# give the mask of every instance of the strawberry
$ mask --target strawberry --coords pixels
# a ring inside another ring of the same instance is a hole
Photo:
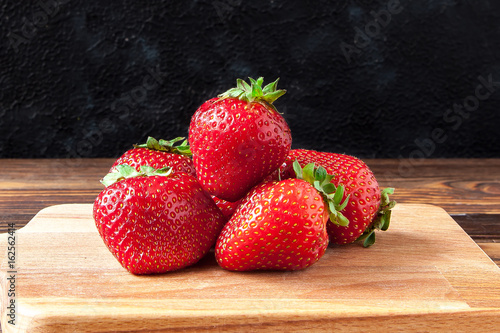
[[[228,221],[229,220],[235,211],[241,201],[241,199],[235,202],[231,202],[212,196],[216,204],[222,212]],[[264,179],[263,182],[276,181],[280,180],[280,171],[281,170],[277,169],[276,170]]]
[[[97,229],[105,244],[123,267],[133,274],[145,274],[160,273],[176,270],[193,264],[200,260],[212,247],[225,221],[221,213],[209,195],[192,175],[180,172],[172,172],[171,167],[157,170],[147,166],[141,167],[139,172],[129,165],[118,165],[115,171],[107,175],[102,181],[107,186],[96,198],[93,208],[93,215]]]
[[[127,151],[112,164],[109,173],[115,170],[116,166],[123,164],[129,165],[133,167],[138,171],[140,170],[140,166],[147,165],[157,169],[169,166],[176,172],[184,172],[196,176],[196,173],[191,158],[192,155],[186,140],[182,136],[169,141],[165,140],[157,140],[149,136],[145,144],[138,145],[134,145],[134,148]],[[184,140],[180,145],[175,145],[177,142]]]
[[[342,185],[346,188],[343,200],[348,200],[349,204],[341,212],[340,217],[345,217],[348,221],[333,217],[327,227],[331,244],[347,244],[359,240],[364,240],[363,246],[368,247],[375,242],[375,230],[387,230],[390,222],[390,211],[395,205],[395,201],[390,201],[388,195],[393,193],[394,188],[388,188],[381,191],[373,173],[365,163],[356,157],[342,154],[300,149],[295,149],[290,151],[286,161],[281,168],[283,178],[294,177],[292,163],[297,160],[301,166],[310,163],[315,163],[324,167],[329,174],[335,175],[330,182],[337,186]]]
[[[223,200],[214,196],[212,196],[212,198],[215,202],[218,208],[220,209],[226,220],[229,220],[235,211],[237,207],[241,201],[241,199],[235,202],[231,202]]]
[[[292,178],[280,181],[265,182],[255,187],[244,197],[231,218],[226,224],[218,238],[215,250],[217,262],[222,267],[228,270],[240,271],[259,270],[298,270],[307,268],[319,260],[325,252],[329,242],[326,226],[330,214],[337,214],[347,203],[340,203],[339,199],[342,198],[343,190],[342,186],[336,187],[330,183],[331,178],[322,167],[314,169],[314,164],[310,164],[301,169],[297,162],[296,166],[298,175],[297,179]]]
[[[285,120],[277,111],[272,103],[286,92],[276,89],[278,79],[262,88],[263,78],[256,80],[250,78],[251,85],[240,79],[237,80],[237,87],[231,89],[215,98],[208,100],[199,107],[192,117],[189,128],[189,142],[193,156],[194,165],[199,180],[202,185],[210,194],[227,201],[234,202],[243,197],[251,188],[259,183],[283,163],[291,146],[291,132]]]

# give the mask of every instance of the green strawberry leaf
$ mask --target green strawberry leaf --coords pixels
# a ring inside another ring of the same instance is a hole
[[[338,186],[335,190],[333,199],[334,203],[339,204],[342,199],[344,195],[344,187],[342,186]]]
[[[378,230],[384,231],[388,230],[390,224],[392,209],[395,207],[396,203],[394,200],[390,200],[389,195],[394,193],[394,188],[386,188],[381,191],[381,202],[380,207],[372,223],[365,231],[360,237],[358,237],[357,241],[363,240],[363,246],[368,247],[374,244],[375,240],[375,231]]]
[[[342,226],[347,227],[349,224],[349,220],[339,211],[337,214],[337,220],[339,225]]]
[[[339,211],[345,210],[344,209],[347,205],[349,201],[350,195],[350,193],[341,204],[340,202],[338,207]],[[343,186],[338,186],[341,187]]]
[[[134,148],[147,148],[152,150],[161,151],[183,155],[188,157],[192,157],[192,153],[188,144],[188,141],[183,137],[178,137],[171,140],[166,140],[160,139],[159,141],[152,137],[148,137],[146,144],[138,144],[134,145]],[[183,142],[179,145],[175,145],[181,141]]]
[[[314,188],[318,191],[321,192],[322,190],[322,188],[320,182],[317,180],[315,180],[313,184]]]
[[[391,211],[389,211],[387,212],[381,216],[381,222],[382,222],[380,226],[380,230],[384,231],[388,230],[388,229],[390,225]]]
[[[136,169],[129,165],[117,165],[116,168],[121,176],[125,178],[134,177],[138,175],[139,173]]]
[[[263,87],[262,86],[264,79],[263,77],[259,77],[256,82],[255,84],[259,86],[259,87]]]
[[[325,186],[331,183],[334,177],[334,175],[326,174],[325,179],[324,177],[323,184],[321,185]],[[333,182],[332,185],[334,185]]]
[[[375,242],[375,233],[373,229],[364,240],[363,245],[364,247],[368,247],[374,244]]]
[[[259,96],[263,96],[263,93],[261,85],[262,85],[263,79],[264,78],[259,78],[256,82],[254,79],[250,78],[249,79],[251,82],[251,96],[254,97]],[[259,83],[260,80],[260,85]]]
[[[343,185],[336,186],[330,181],[335,177],[327,173],[326,169],[321,166],[315,167],[315,163],[309,163],[302,168],[297,159],[293,163],[293,168],[296,174],[296,178],[304,180],[311,184],[322,196],[329,213],[330,219],[333,223],[343,226],[349,226],[349,221],[341,212],[348,204],[349,195],[344,200],[345,189]]]
[[[328,200],[329,212],[330,216],[333,216],[333,219],[330,220],[334,221],[337,220],[338,214],[338,212],[333,201],[329,200]]]
[[[300,165],[296,159],[293,164],[293,169],[298,179],[303,179],[303,175],[301,166]]]
[[[328,184],[322,184],[322,186],[323,190],[327,193],[333,193],[337,190],[336,189],[335,185],[331,183],[326,183]]]
[[[264,100],[268,103],[272,105],[272,103],[280,97],[284,95],[287,92],[284,90],[276,90],[278,91],[271,92],[265,95],[265,96]]]
[[[277,91],[277,84],[279,80],[279,79],[276,80],[266,85],[263,89],[263,94],[266,95],[274,92]]]
[[[260,77],[256,80],[250,77],[249,78],[250,84],[241,79],[237,79],[236,87],[230,89],[218,96],[220,99],[229,98],[237,98],[243,101],[260,103],[270,107],[276,111],[276,110],[273,104],[277,99],[286,93],[286,90],[278,90],[277,85],[279,78],[262,88],[264,78]]]
[[[307,164],[303,169],[302,174],[304,180],[312,184],[314,182],[315,178],[315,170],[314,165],[313,163],[309,163],[311,164]]]
[[[251,89],[251,87],[248,83],[241,79],[237,79],[237,88],[241,89],[244,92],[250,91]]]
[[[100,182],[107,187],[108,186],[114,183],[122,180],[126,178],[134,177],[139,175],[139,172],[135,170],[136,169],[128,165],[117,165],[115,169],[115,171],[109,173],[105,176],[103,178]]]
[[[314,174],[315,179],[322,183],[325,179],[327,175],[327,171],[321,166],[319,166]]]
[[[172,173],[172,168],[168,167],[164,167],[159,169],[154,169],[153,167],[145,165],[140,166],[140,171],[138,171],[134,168],[128,165],[117,165],[114,170],[103,177],[100,182],[106,187],[123,180],[129,178],[139,177],[160,176],[168,176]]]

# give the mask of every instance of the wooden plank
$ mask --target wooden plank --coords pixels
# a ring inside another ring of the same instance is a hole
[[[428,159],[420,161],[413,161],[405,159],[370,159],[365,160],[375,173],[382,186],[396,186],[396,194],[392,197],[400,203],[432,203],[441,207],[451,214],[476,242],[500,242],[500,159]],[[0,233],[7,231],[7,223],[15,223],[16,228],[20,228],[33,218],[38,211],[49,206],[66,203],[92,203],[102,187],[98,181],[107,171],[114,159],[5,159],[0,161],[3,171],[0,175]]]
[[[500,243],[493,243],[489,242],[487,243],[477,243],[484,252],[499,266],[500,266]]]
[[[459,215],[452,215],[453,218],[464,230],[481,248],[499,267],[500,265],[500,214],[463,214]]]
[[[495,242],[500,243],[500,214],[461,214],[459,215],[452,215],[452,217],[464,230],[468,234],[477,242]]]
[[[420,160],[402,159],[366,159],[365,162],[370,166],[382,187],[396,187],[396,192],[393,198],[401,203],[412,203],[433,204],[443,208],[450,214],[470,214],[479,213],[500,214],[500,159],[424,159]],[[102,187],[98,180],[104,176],[114,160],[109,158],[97,159],[5,159],[0,161],[3,171],[0,175],[0,213],[14,217],[17,214],[36,214],[40,209],[53,205],[65,203],[92,203]],[[0,223],[5,220],[0,216]]]
[[[395,209],[391,228],[378,236],[377,244],[367,250],[357,245],[329,248],[323,258],[309,269],[297,272],[229,272],[218,267],[212,253],[195,266],[180,271],[154,276],[135,276],[125,271],[104,246],[93,224],[90,204],[57,205],[43,210],[26,226],[16,232],[16,326],[8,325],[6,316],[8,264],[5,255],[1,262],[2,332],[50,332],[201,331],[302,331],[306,330],[325,331],[447,331],[461,329],[468,331],[492,331],[500,326],[500,270],[443,209],[429,205],[401,204]],[[6,248],[6,235],[2,235],[0,246]]]

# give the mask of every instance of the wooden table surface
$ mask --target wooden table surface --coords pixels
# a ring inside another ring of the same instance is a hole
[[[417,203],[434,204],[445,209],[496,263],[500,265],[500,159],[427,159],[417,160],[395,159],[366,159],[365,161],[371,168],[382,187],[394,187],[396,191],[392,198],[401,203]],[[92,203],[103,187],[99,182],[114,160],[110,159],[0,159],[0,232],[6,232],[8,224],[14,223],[17,230],[29,222],[37,212],[48,206],[66,203]]]
[[[426,159],[422,160],[366,159],[365,162],[370,166],[382,187],[394,187],[396,191],[392,198],[401,203],[420,203],[437,205],[445,209],[497,265],[500,265],[500,159]],[[9,224],[14,224],[16,229],[23,228],[42,208],[65,203],[92,203],[103,187],[99,182],[100,177],[104,176],[114,159],[0,159],[0,232],[6,232]]]

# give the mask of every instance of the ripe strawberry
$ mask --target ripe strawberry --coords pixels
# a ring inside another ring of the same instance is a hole
[[[200,106],[192,117],[189,129],[189,141],[193,156],[193,160],[198,178],[203,187],[211,194],[226,201],[235,202],[244,196],[248,190],[259,183],[283,163],[291,146],[291,132],[285,120],[277,111],[272,103],[286,92],[276,89],[278,79],[262,88],[263,78],[256,80],[250,78],[251,85],[238,78],[237,87],[231,89],[215,98],[209,100]]]
[[[151,137],[148,137],[146,144],[134,145],[134,148],[127,151],[120,157],[117,159],[111,167],[109,173],[115,170],[116,166],[123,164],[129,165],[133,167],[138,171],[140,170],[140,166],[145,165],[151,166],[155,169],[159,169],[167,166],[172,168],[176,172],[184,172],[196,176],[196,173],[190,156],[192,155],[186,140],[182,136],[169,141],[165,140],[157,140]],[[184,140],[181,144],[176,146],[175,144],[183,140]]]
[[[200,260],[213,246],[225,220],[209,194],[205,192],[194,177],[186,173],[172,172],[170,168],[155,170],[144,165],[139,173],[129,165],[118,165],[115,172],[107,175],[102,182],[107,186],[96,198],[93,209],[93,214],[98,231],[105,244],[123,267],[134,274],[145,274],[160,273],[176,270],[193,264]]]
[[[333,209],[330,213],[335,214],[344,207],[339,200],[342,196],[342,187],[335,188],[330,182],[331,176],[328,176],[323,168],[314,169],[314,165],[310,164],[303,169],[296,164],[299,179],[265,182],[255,187],[245,196],[229,221],[224,227],[217,241],[215,251],[217,260],[220,266],[229,270],[239,271],[260,270],[298,270],[306,268],[318,261],[324,254],[328,245],[328,236],[326,228],[326,224],[329,218],[329,209]]]
[[[216,204],[222,212],[223,214],[226,218],[226,220],[229,220],[235,211],[242,199],[239,200],[235,202],[231,202],[212,196]],[[276,170],[264,179],[263,182],[276,181],[281,180],[279,179],[280,175],[280,171],[281,170],[277,169]]]
[[[214,196],[212,196],[212,198],[215,202],[217,206],[221,211],[227,221],[229,220],[235,211],[241,201],[241,199],[235,202],[231,202],[220,199]]]
[[[293,177],[292,163],[297,160],[301,166],[310,163],[315,163],[324,167],[329,174],[335,175],[331,181],[335,186],[343,185],[345,189],[344,200],[348,200],[349,204],[340,212],[348,221],[343,222],[338,219],[333,218],[327,226],[331,244],[347,244],[358,240],[364,240],[364,247],[372,245],[375,241],[375,230],[387,230],[390,222],[390,211],[395,205],[395,201],[390,201],[388,195],[393,193],[394,189],[388,188],[381,191],[374,175],[367,165],[356,157],[341,154],[300,149],[290,150],[287,160],[281,168],[283,178]]]

